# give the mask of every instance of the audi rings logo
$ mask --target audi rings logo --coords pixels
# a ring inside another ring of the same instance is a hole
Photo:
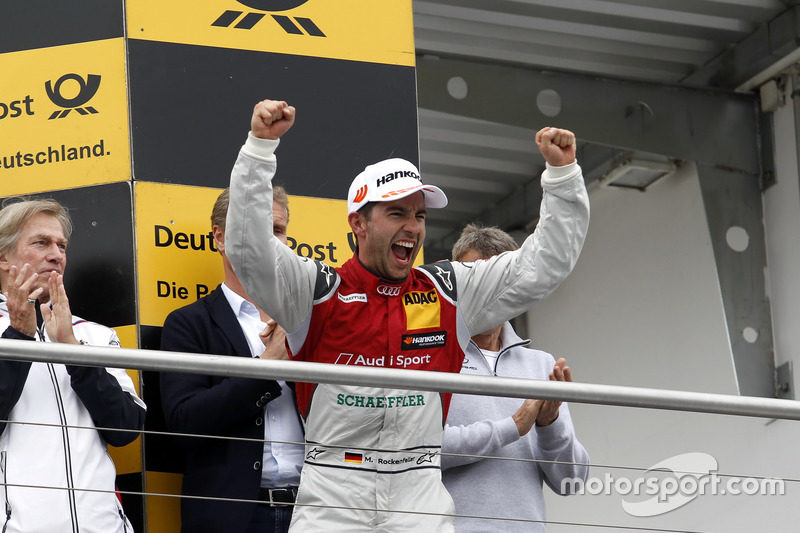
[[[399,296],[400,292],[400,287],[383,285],[379,285],[376,290],[378,294],[389,296]]]
[[[45,89],[50,100],[56,105],[62,108],[53,112],[49,118],[49,120],[66,117],[73,109],[82,115],[97,114],[97,110],[91,106],[83,106],[94,97],[99,88],[101,80],[101,76],[93,74],[88,74],[85,80],[80,75],[73,73],[69,73],[61,76],[53,85],[49,79],[45,84]],[[71,80],[78,83],[78,91],[77,95],[71,98],[66,98],[62,93],[62,87],[65,82]]]

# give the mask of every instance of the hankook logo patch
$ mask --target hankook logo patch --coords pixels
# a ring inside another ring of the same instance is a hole
[[[447,335],[447,331],[438,331],[434,332],[413,334],[406,334],[402,336],[401,347],[402,350],[411,350],[428,348],[441,347],[446,346]]]

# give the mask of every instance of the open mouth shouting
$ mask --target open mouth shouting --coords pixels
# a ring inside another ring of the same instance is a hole
[[[391,245],[392,253],[401,265],[408,265],[413,258],[413,254],[415,243],[409,240],[399,240]]]

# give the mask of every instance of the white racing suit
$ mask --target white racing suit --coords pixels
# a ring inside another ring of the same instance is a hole
[[[583,243],[589,220],[588,198],[578,164],[546,169],[541,180],[545,191],[538,225],[519,250],[474,263],[442,262],[417,268],[401,283],[386,282],[369,272],[354,258],[338,269],[299,257],[272,236],[272,179],[277,165],[273,152],[278,143],[249,136],[233,169],[226,233],[226,252],[248,295],[285,329],[292,358],[327,363],[459,372],[469,338],[523,312],[552,292],[573,268]],[[453,502],[440,480],[439,453],[450,394],[347,386],[297,383],[298,406],[306,424],[306,458],[290,530],[294,532],[453,532]]]

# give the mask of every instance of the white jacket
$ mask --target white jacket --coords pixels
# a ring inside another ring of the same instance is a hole
[[[562,487],[564,480],[575,479],[587,480],[589,455],[577,439],[567,403],[561,404],[558,418],[546,427],[535,426],[522,438],[512,416],[523,403],[523,399],[463,394],[453,394],[443,438],[442,478],[456,505],[456,529],[459,533],[520,532],[546,532],[546,520],[543,482],[558,494],[566,495],[569,484]],[[507,321],[500,336],[501,348],[493,369],[474,340],[468,347],[461,372],[466,375],[496,376],[546,380],[555,363],[553,356],[543,351],[526,348],[530,341],[520,339]],[[465,514],[507,518],[511,520],[485,520],[466,518]]]
[[[143,425],[146,407],[135,391],[131,378],[122,369],[86,367],[62,364],[0,360],[0,487],[3,505],[0,523],[5,533],[111,533],[132,531],[115,492],[116,469],[107,451],[107,444],[121,446],[134,441]],[[73,316],[73,329],[78,339],[97,346],[120,346],[115,330]],[[34,340],[10,327],[5,298],[0,295],[0,329],[2,337],[50,342],[42,326]],[[126,429],[131,432],[112,431],[105,428]]]

